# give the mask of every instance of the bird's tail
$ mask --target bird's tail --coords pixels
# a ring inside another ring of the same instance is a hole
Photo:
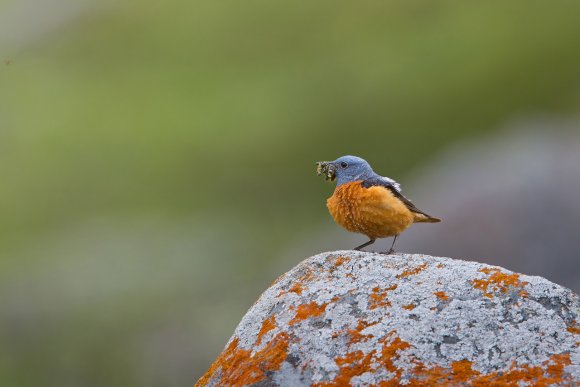
[[[436,223],[441,222],[440,218],[433,217],[429,215],[421,213],[414,213],[415,217],[414,218],[414,222],[417,223],[421,223],[419,222],[426,223]]]

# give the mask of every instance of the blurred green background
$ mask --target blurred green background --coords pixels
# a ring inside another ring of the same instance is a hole
[[[191,385],[218,355],[243,314],[269,282],[310,254],[351,245],[322,237],[334,227],[323,203],[333,188],[315,176],[314,162],[352,153],[366,158],[383,173],[401,181],[458,142],[498,133],[500,127],[514,118],[536,113],[575,118],[580,111],[580,2],[566,1],[375,1],[353,2],[331,1],[208,1],[4,0],[0,2],[0,328],[0,386],[128,386]]]

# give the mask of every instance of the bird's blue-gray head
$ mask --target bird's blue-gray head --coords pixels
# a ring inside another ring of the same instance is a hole
[[[376,175],[367,161],[359,157],[348,155],[347,156],[343,156],[331,162],[324,161],[317,163],[319,175],[325,174],[327,179],[333,180],[336,178],[337,182],[337,186],[354,181],[364,180],[372,177]]]

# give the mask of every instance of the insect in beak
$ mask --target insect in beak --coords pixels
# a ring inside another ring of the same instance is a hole
[[[327,180],[334,181],[336,177],[336,169],[335,165],[331,162],[327,161],[316,162],[317,168],[317,173],[320,177],[320,175],[325,175],[325,180]]]

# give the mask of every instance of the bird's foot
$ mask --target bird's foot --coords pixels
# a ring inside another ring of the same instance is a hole
[[[397,253],[392,247],[391,249],[385,252],[381,252],[381,254],[388,255],[395,254]]]

